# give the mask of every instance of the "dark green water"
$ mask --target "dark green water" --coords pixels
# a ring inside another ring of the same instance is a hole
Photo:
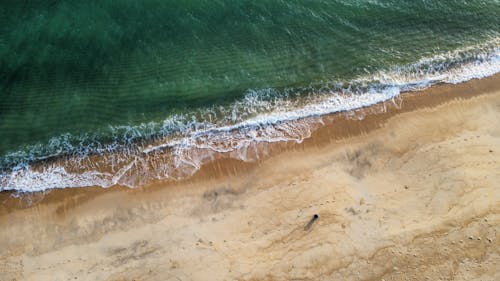
[[[184,132],[199,123],[209,128],[242,122],[263,112],[273,112],[272,104],[255,112],[244,104],[249,92],[266,89],[266,101],[272,100],[274,96],[294,100],[319,92],[334,91],[357,79],[396,69],[412,71],[412,75],[427,71],[446,71],[485,57],[496,59],[500,32],[500,1],[426,1],[418,0],[370,1],[360,0],[330,1],[250,1],[154,0],[24,1],[4,0],[0,4],[0,166],[7,176],[13,167],[32,162],[43,157],[102,152],[102,146],[111,151],[116,147]],[[424,65],[414,66],[419,60],[440,55],[448,56],[434,64],[433,60],[426,61]],[[236,102],[241,107],[237,114],[231,110]]]

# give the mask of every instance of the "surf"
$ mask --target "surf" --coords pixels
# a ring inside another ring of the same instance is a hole
[[[322,117],[329,114],[350,111],[383,102],[394,101],[402,92],[417,91],[442,83],[456,84],[493,75],[500,72],[500,39],[495,38],[486,43],[467,47],[422,58],[410,64],[397,66],[360,76],[350,81],[329,81],[298,88],[272,89],[249,89],[242,98],[226,106],[215,106],[170,116],[161,122],[151,122],[133,126],[110,127],[111,140],[103,141],[97,136],[65,134],[51,139],[47,144],[27,147],[20,151],[2,157],[2,171],[0,175],[0,190],[13,190],[21,192],[31,192],[62,188],[96,186],[107,187],[118,185],[133,187],[145,185],[154,180],[182,180],[192,176],[205,165],[221,157],[227,157],[243,161],[255,161],[265,156],[265,150],[260,151],[262,144],[284,142],[301,143],[322,125]]]

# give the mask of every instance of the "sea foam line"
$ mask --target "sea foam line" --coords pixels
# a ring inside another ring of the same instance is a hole
[[[28,162],[22,162],[0,174],[0,190],[14,190],[22,192],[32,192],[58,188],[96,186],[107,187],[118,184],[132,187],[144,184],[153,179],[181,179],[193,175],[202,165],[215,159],[218,154],[225,154],[229,157],[251,162],[261,156],[255,145],[262,143],[294,141],[298,143],[309,137],[321,121],[321,116],[337,112],[348,111],[368,106],[395,98],[402,92],[420,90],[438,83],[450,83],[454,84],[490,76],[500,72],[500,52],[498,47],[491,48],[485,52],[477,52],[484,46],[475,46],[428,58],[424,58],[413,64],[371,74],[352,81],[345,86],[337,86],[308,96],[304,99],[295,99],[285,95],[276,97],[273,88],[249,92],[244,99],[237,101],[228,109],[219,109],[219,113],[206,113],[205,120],[199,121],[191,119],[187,116],[174,116],[164,121],[160,127],[163,132],[161,137],[155,141],[156,145],[136,145],[129,139],[122,141],[128,145],[116,143],[85,148],[78,147],[78,152],[61,160],[39,165]],[[158,124],[144,124],[138,127],[117,128],[125,130],[128,135],[140,139],[144,131],[151,132],[146,136],[154,135],[154,131]],[[217,123],[211,122],[209,117],[222,114],[224,118]],[[103,156],[90,161],[87,155],[97,152]],[[28,154],[26,160],[43,160]],[[488,45],[499,46],[499,39],[495,39]],[[58,140],[53,140],[55,148]],[[172,137],[171,132],[178,135]],[[57,157],[57,153],[51,156]]]

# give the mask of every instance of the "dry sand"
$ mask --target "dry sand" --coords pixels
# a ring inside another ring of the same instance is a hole
[[[399,101],[400,109],[387,103],[385,111],[373,115],[381,106],[359,111],[354,115],[369,114],[361,121],[343,114],[327,117],[327,125],[302,144],[289,145],[272,156],[253,165],[224,161],[206,168],[191,180],[174,184],[158,183],[154,186],[131,190],[122,188],[64,190],[14,199],[5,193],[0,196],[0,280],[500,280],[500,80],[498,76],[455,86],[437,86],[418,94],[407,94]],[[320,218],[310,223],[314,213]]]

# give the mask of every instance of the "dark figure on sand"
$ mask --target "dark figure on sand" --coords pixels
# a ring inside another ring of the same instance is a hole
[[[319,215],[318,214],[314,214],[310,221],[307,224],[304,228],[305,231],[309,230],[312,226],[312,225],[319,217]]]

